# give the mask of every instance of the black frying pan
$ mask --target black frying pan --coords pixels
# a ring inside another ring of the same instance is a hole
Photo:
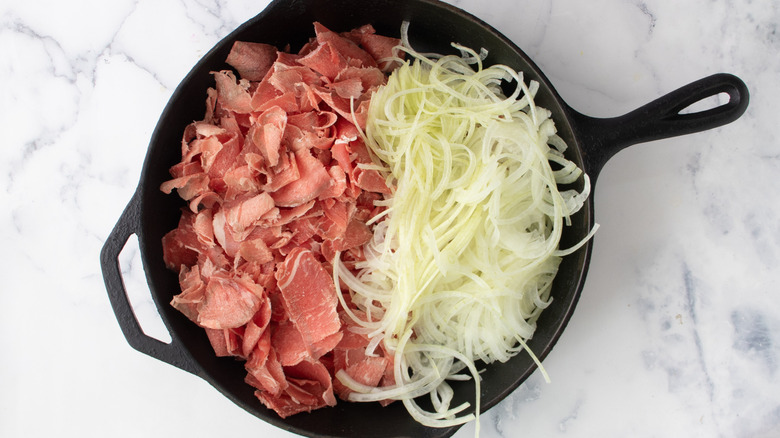
[[[536,104],[551,110],[560,135],[569,143],[568,158],[578,164],[594,182],[606,161],[619,150],[633,144],[702,131],[732,122],[743,114],[748,104],[748,91],[742,80],[727,74],[716,74],[683,87],[619,118],[596,119],[583,115],[566,104],[536,65],[514,44],[484,22],[452,6],[432,0],[275,0],[261,13],[234,31],[203,57],[174,92],[153,133],[137,189],[101,251],[101,263],[108,294],[119,323],[131,347],[203,378],[235,403],[256,416],[283,429],[306,436],[322,437],[371,436],[445,437],[453,435],[458,428],[434,429],[422,427],[411,419],[400,402],[383,408],[376,404],[347,403],[282,420],[259,403],[249,385],[245,384],[243,364],[231,358],[216,358],[204,332],[168,304],[179,289],[176,274],[165,268],[162,256],[161,237],[177,225],[182,204],[175,195],[164,195],[159,189],[161,183],[169,178],[168,168],[180,160],[180,140],[184,126],[203,117],[206,88],[214,84],[210,71],[228,68],[224,61],[234,40],[265,42],[283,48],[289,44],[295,52],[313,33],[314,20],[335,31],[346,31],[370,22],[382,35],[398,36],[402,20],[410,20],[410,40],[415,49],[451,53],[450,42],[489,50],[487,64],[502,63],[524,72],[526,80],[533,79],[541,84]],[[585,279],[593,244],[589,243],[564,259],[553,286],[553,304],[541,314],[535,335],[528,345],[542,359],[548,355],[573,314]],[[144,334],[132,312],[122,281],[117,258],[130,235],[137,234],[150,292],[173,340],[168,345]],[[490,409],[520,385],[537,368],[527,354],[520,354],[506,363],[489,365],[483,375],[482,410]],[[594,224],[593,197],[575,217],[563,236],[562,247],[572,244],[584,237]],[[689,105],[723,93],[730,97],[726,104],[700,112],[680,114]],[[454,403],[474,400],[472,382],[454,386],[458,396]]]

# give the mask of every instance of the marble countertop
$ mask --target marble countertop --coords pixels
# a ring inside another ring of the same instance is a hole
[[[745,80],[752,94],[747,114],[732,124],[706,132],[634,146],[619,153],[607,163],[596,185],[596,218],[600,224],[588,278],[577,309],[565,333],[544,364],[552,380],[547,384],[538,373],[482,418],[482,437],[780,437],[780,199],[775,178],[780,174],[780,134],[776,104],[780,99],[780,4],[772,1],[730,0],[603,0],[584,2],[573,0],[452,0],[454,4],[482,18],[516,42],[542,68],[567,103],[588,116],[618,116],[694,80],[719,72],[730,72]],[[184,75],[219,39],[263,9],[268,1],[231,0],[4,1],[0,8],[0,87],[3,99],[0,121],[3,156],[0,160],[0,231],[2,250],[0,301],[0,437],[292,436],[245,413],[201,379],[135,351],[125,341],[107,299],[97,255],[136,186],[151,133],[168,98]],[[145,291],[137,247],[132,240],[122,256],[126,284],[148,333],[167,336]],[[456,437],[473,437],[474,425],[466,425]]]

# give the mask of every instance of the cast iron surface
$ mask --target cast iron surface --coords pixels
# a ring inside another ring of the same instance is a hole
[[[224,61],[234,40],[265,42],[283,48],[289,44],[294,52],[313,35],[314,20],[335,31],[346,31],[370,22],[380,34],[398,36],[401,22],[409,19],[411,44],[422,51],[451,52],[450,42],[489,50],[487,64],[502,63],[524,72],[526,78],[541,82],[536,104],[551,110],[560,135],[569,143],[568,157],[584,169],[594,183],[605,162],[619,150],[632,144],[710,129],[736,120],[748,106],[748,90],[742,81],[732,75],[718,74],[690,84],[620,118],[598,119],[582,115],[563,102],[548,79],[517,46],[479,19],[452,6],[432,0],[275,0],[260,14],[234,31],[203,57],[174,92],[153,133],[136,191],[101,251],[101,263],[108,294],[119,324],[131,347],[205,379],[228,398],[252,414],[285,430],[312,437],[444,437],[453,435],[458,428],[434,429],[422,427],[411,419],[399,402],[383,408],[376,404],[339,403],[337,407],[294,416],[284,420],[262,406],[244,380],[243,364],[230,358],[216,358],[204,332],[168,304],[179,290],[176,274],[166,269],[162,257],[161,237],[177,225],[183,203],[174,195],[163,195],[158,186],[169,177],[168,168],[180,160],[180,140],[184,126],[203,117],[206,88],[214,85],[210,71],[229,68]],[[574,310],[586,276],[593,243],[588,244],[564,259],[553,286],[554,303],[542,313],[535,336],[527,343],[543,360],[561,335]],[[134,316],[123,285],[117,257],[132,234],[137,234],[150,292],[173,339],[169,345],[145,335]],[[537,368],[526,354],[521,354],[504,364],[491,364],[483,374],[482,393],[483,410],[489,409],[519,386]],[[563,237],[562,247],[579,241],[594,224],[593,197],[575,218]],[[692,114],[679,114],[680,110],[696,102],[721,93],[729,94],[729,102],[716,108]],[[473,386],[469,382],[455,386],[457,403],[474,400]]]

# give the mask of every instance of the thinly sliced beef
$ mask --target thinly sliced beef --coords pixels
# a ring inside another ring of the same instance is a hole
[[[241,78],[251,81],[258,81],[262,80],[276,59],[278,50],[273,46],[266,44],[240,41],[236,41],[233,45],[225,61],[235,68]]]
[[[336,198],[341,196],[345,191],[347,187],[347,182],[346,173],[339,166],[335,165],[328,168],[328,173],[330,176],[330,184],[318,197],[321,199]]]
[[[162,238],[163,256],[166,266],[170,269],[178,272],[182,266],[192,266],[196,264],[198,259],[198,254],[205,252],[208,247],[199,239],[196,227],[196,215],[187,209],[183,210],[177,227],[169,232]]]
[[[370,25],[340,34],[314,22],[314,36],[297,54],[282,52],[265,43],[235,42],[226,60],[232,68],[212,72],[214,87],[206,90],[204,119],[185,126],[181,140],[181,161],[170,167],[170,180],[161,183],[160,190],[169,194],[175,190],[185,203],[178,226],[162,237],[163,258],[167,267],[177,273],[181,291],[170,304],[205,331],[216,356],[244,359],[245,382],[255,388],[258,400],[283,417],[336,404],[336,396],[347,398],[350,391],[333,377],[340,370],[367,386],[393,385],[392,358],[381,347],[366,355],[367,337],[350,331],[351,319],[339,314],[339,299],[331,272],[337,252],[347,270],[366,259],[362,247],[373,235],[366,222],[383,209],[373,203],[391,193],[379,171],[364,168],[373,161],[361,138],[372,93],[387,80],[378,60],[391,56],[398,40],[377,35]]]
[[[263,189],[270,193],[273,193],[293,182],[301,180],[301,170],[298,165],[294,152],[290,151],[281,155],[279,164],[272,169],[268,169],[266,174],[267,182],[264,186]]]
[[[319,44],[317,48],[299,60],[301,64],[320,74],[331,81],[343,70],[349,65],[346,58],[340,53],[329,43]]]
[[[240,355],[240,333],[243,328],[235,329],[217,329],[205,328],[209,340],[215,352],[218,357],[227,357]]]
[[[339,331],[341,325],[337,311],[338,301],[332,279],[328,273],[310,251],[301,248],[297,248],[290,252],[284,262],[279,267],[276,275],[279,287],[291,320],[299,331],[306,344],[313,344]]]
[[[389,72],[397,67],[397,63],[390,61],[381,61],[392,57],[402,55],[395,50],[398,45],[398,40],[394,38],[384,36],[371,33],[362,33],[360,39],[360,44],[373,58],[377,60],[379,68],[384,72]]]
[[[226,172],[230,171],[235,165],[240,152],[240,144],[237,136],[230,136],[220,140],[221,146],[214,156],[208,168],[204,168],[204,169],[212,180],[220,180],[225,176]]]
[[[224,109],[238,113],[248,113],[252,111],[252,107],[251,103],[252,99],[248,91],[248,82],[244,83],[238,82],[232,71],[226,70],[214,72],[217,92],[219,97],[217,103]]]
[[[300,84],[319,85],[322,83],[322,78],[313,70],[299,60],[282,59],[274,65],[274,69],[272,73],[268,78],[268,82],[277,90],[281,93],[298,93],[301,91]]]
[[[365,223],[352,217],[344,231],[338,238],[324,242],[332,245],[333,251],[345,251],[353,248],[362,246],[371,240],[373,233]]]
[[[313,200],[309,201],[309,202],[302,204],[289,208],[284,208],[280,209],[280,214],[279,221],[275,223],[278,225],[287,225],[297,221],[300,218],[306,215],[311,211],[314,206],[316,202]]]
[[[223,199],[228,201],[233,200],[244,194],[251,193],[260,193],[262,190],[262,185],[259,180],[259,173],[252,167],[248,165],[242,165],[231,169],[226,172],[222,179],[226,187]]]
[[[210,191],[209,178],[205,173],[198,173],[184,176],[167,181],[161,185],[161,190],[165,193],[170,194],[175,188],[183,200],[189,200]]]
[[[255,349],[250,355],[249,360],[246,362],[245,367],[249,374],[248,382],[261,391],[255,392],[258,397],[262,395],[271,399],[279,397],[288,385],[283,369],[277,358],[276,351],[271,348],[270,339],[270,332],[265,332],[269,335],[264,335],[258,343]]]
[[[266,331],[271,319],[271,305],[270,300],[266,297],[262,302],[260,308],[249,322],[244,326],[244,330],[241,342],[241,356],[247,358],[255,349]]]
[[[274,106],[264,111],[257,119],[250,129],[247,136],[264,157],[267,166],[272,167],[278,165],[282,138],[287,122],[287,112],[279,106]]]
[[[305,360],[293,366],[289,367],[285,367],[285,373],[292,379],[296,379],[302,387],[307,388],[309,393],[315,396],[325,404],[329,406],[336,406],[336,399],[333,393],[332,380],[329,372],[322,362],[314,360]]]
[[[276,207],[274,201],[268,193],[263,192],[245,199],[240,199],[224,205],[225,217],[228,226],[230,226],[232,231],[239,234],[244,232],[259,221],[268,213]]]
[[[347,79],[341,80],[328,85],[327,88],[332,90],[340,97],[344,99],[356,99],[360,98],[364,90],[361,80],[358,78],[351,78]]]
[[[218,357],[222,357],[231,356],[228,345],[228,341],[226,338],[224,330],[218,329],[205,328],[208,338],[215,352]]]
[[[338,343],[339,343],[343,336],[343,330],[335,333],[324,338],[316,343],[307,345],[308,350],[311,358],[322,359],[324,355],[332,351]]]
[[[201,327],[217,329],[240,327],[247,323],[260,308],[263,292],[262,287],[243,278],[233,278],[223,273],[213,275],[206,284],[205,297],[198,307],[198,313],[197,322]]]
[[[284,366],[289,366],[297,364],[309,356],[306,345],[300,332],[290,320],[284,320],[274,326],[271,340],[272,344],[278,353],[280,363]]]
[[[284,186],[271,194],[277,205],[284,207],[292,207],[303,204],[317,197],[330,186],[331,182],[330,176],[322,163],[307,150],[302,150],[294,153],[296,166],[301,176],[300,178]]]
[[[254,239],[242,241],[239,245],[239,255],[246,261],[262,264],[270,262],[274,260],[274,256],[273,253],[262,238],[254,238]]]
[[[358,61],[358,65],[368,67],[376,66],[376,60],[367,52],[349,39],[328,29],[320,23],[315,22],[314,25],[317,42],[321,45],[331,45],[336,52],[342,55],[345,59]]]
[[[172,298],[171,305],[181,312],[191,320],[197,323],[198,315],[198,307],[205,298],[205,291],[206,285],[200,275],[200,270],[197,264],[190,268],[183,265],[179,274],[179,281],[182,292]]]
[[[387,355],[384,350],[376,351],[369,355],[365,353],[370,340],[366,336],[346,330],[341,342],[333,349],[333,366],[335,371],[344,371],[350,377],[359,383],[368,386],[392,386],[394,382],[392,369],[393,361],[391,356]],[[339,397],[346,400],[352,391],[337,379],[334,382],[334,390]],[[387,405],[389,401],[381,403]]]

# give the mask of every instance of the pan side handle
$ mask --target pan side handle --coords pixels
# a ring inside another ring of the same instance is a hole
[[[118,257],[130,237],[138,232],[140,225],[140,197],[137,192],[127,205],[120,218],[108,237],[101,251],[100,258],[101,266],[105,284],[112,307],[123,334],[130,345],[137,350],[157,359],[197,375],[197,370],[188,353],[173,335],[171,343],[166,343],[145,334],[142,329],[132,309],[123,280]]]
[[[749,93],[746,84],[734,75],[723,73],[718,73],[693,82],[667,94],[625,115],[613,118],[595,118],[584,115],[570,108],[570,117],[573,121],[575,131],[581,140],[586,169],[593,180],[608,160],[615,154],[626,147],[640,143],[694,133],[718,127],[735,121],[746,111],[749,100]],[[728,102],[705,110],[681,113],[685,108],[709,98],[717,96],[722,93],[728,94]]]

